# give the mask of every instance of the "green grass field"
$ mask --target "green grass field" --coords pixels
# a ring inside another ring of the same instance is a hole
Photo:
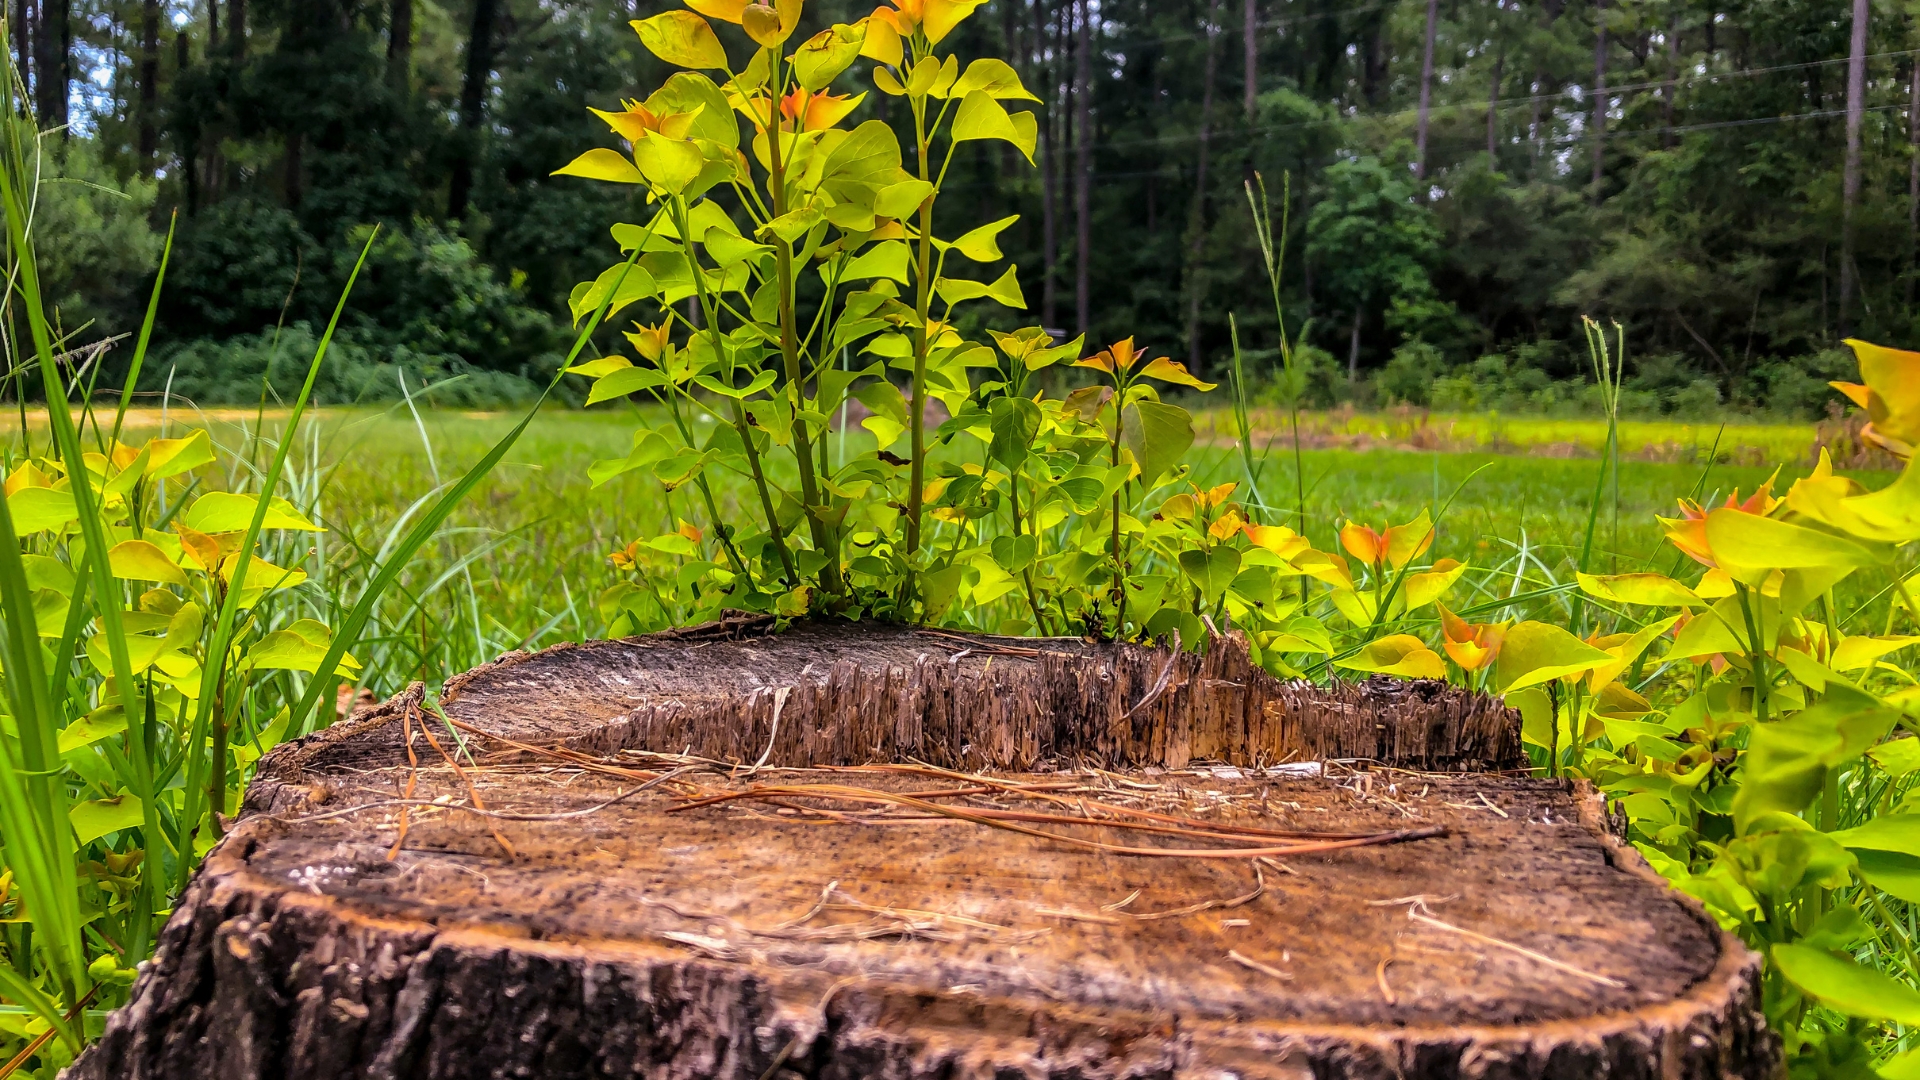
[[[639,417],[631,412],[553,410],[544,413],[454,517],[436,548],[424,554],[407,576],[408,594],[369,643],[380,685],[415,676],[435,681],[507,650],[596,635],[606,626],[593,601],[615,578],[606,555],[632,538],[667,531],[678,517],[706,525],[686,491],[670,493],[638,473],[593,490],[586,475],[592,460],[624,455]],[[1332,546],[1337,523],[1347,517],[1378,524],[1402,522],[1458,493],[1440,526],[1434,555],[1457,557],[1478,567],[1467,588],[1480,597],[1570,577],[1602,466],[1597,457],[1536,456],[1521,451],[1519,439],[1545,446],[1575,440],[1591,454],[1604,425],[1545,420],[1507,422],[1505,443],[1478,450],[1314,449],[1305,450],[1306,530],[1320,547]],[[517,421],[517,416],[428,411],[416,418],[403,407],[385,411],[322,411],[302,437],[296,472],[303,502],[313,501],[332,533],[321,542],[347,561],[367,558],[415,503],[468,466]],[[1633,460],[1631,435],[1617,490],[1607,484],[1594,540],[1596,571],[1675,568],[1654,515],[1673,513],[1678,496],[1723,497],[1735,487],[1747,492],[1773,472],[1770,465],[1684,463]],[[1271,521],[1293,523],[1297,493],[1290,442],[1269,446],[1257,485]],[[1776,447],[1783,485],[1806,471],[1811,428],[1748,426],[1737,445]],[[1198,483],[1245,482],[1240,457],[1216,439],[1196,454]],[[219,443],[243,450],[253,417],[224,412],[205,418]],[[722,498],[739,498],[742,488],[722,483]]]

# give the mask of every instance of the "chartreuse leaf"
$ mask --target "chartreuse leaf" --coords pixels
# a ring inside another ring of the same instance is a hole
[[[681,71],[673,75],[646,100],[647,108],[656,113],[695,113],[689,134],[692,138],[710,141],[729,149],[737,148],[740,140],[738,123],[723,91],[706,75],[690,71]]]
[[[87,844],[110,833],[142,825],[144,809],[140,798],[124,791],[113,798],[77,803],[69,811],[69,817],[80,844]]]
[[[634,163],[647,182],[669,194],[678,195],[686,191],[699,178],[707,162],[698,145],[688,140],[676,140],[650,135],[634,145]]]
[[[181,568],[156,545],[146,540],[128,540],[118,544],[109,550],[109,563],[116,577],[129,580],[158,582],[177,585],[186,585],[186,577]]]
[[[554,176],[572,176],[603,181],[630,184],[642,184],[647,179],[635,164],[617,151],[604,148],[594,148],[580,155],[567,165],[553,172]]]
[[[1209,603],[1217,600],[1232,584],[1239,572],[1242,559],[1240,552],[1230,547],[1220,546],[1208,551],[1192,548],[1181,551],[1178,557],[1179,564],[1185,576],[1197,586]]]
[[[1834,841],[1849,849],[1865,849],[1901,853],[1920,857],[1920,814],[1893,814],[1873,818],[1857,827],[1828,834]]]
[[[1843,639],[1833,650],[1829,664],[1834,670],[1843,672],[1861,669],[1881,657],[1920,642],[1920,636],[1895,636],[1885,637],[1855,636]]]
[[[48,530],[58,530],[78,519],[79,513],[71,491],[37,487],[25,487],[7,497],[8,506],[17,533],[24,534]]]
[[[1817,795],[1829,771],[1857,758],[1882,739],[1898,720],[1900,713],[1867,694],[1841,683],[1828,683],[1826,700],[1786,719],[1753,726],[1746,753],[1740,758],[1739,787],[1732,805],[1736,826],[1743,832],[1763,815],[1775,812],[1798,814]]]
[[[707,21],[691,11],[669,10],[644,20],[633,21],[632,25],[644,45],[659,58],[674,66],[693,69],[727,69],[728,63],[724,48]]]
[[[213,534],[242,531],[248,528],[259,501],[252,495],[223,492],[212,492],[198,498],[181,516],[182,523],[202,533]],[[270,500],[260,527],[264,530],[326,531],[299,514],[288,500],[276,497]]]
[[[1017,267],[1010,267],[1001,277],[991,284],[961,279],[941,277],[936,286],[936,291],[940,298],[951,306],[971,299],[990,298],[1008,307],[1025,310],[1026,304],[1017,279]]]
[[[1819,949],[1797,944],[1781,943],[1773,946],[1771,952],[1777,970],[1799,989],[1828,1006],[1848,1015],[1892,1021],[1911,1026],[1920,1025],[1920,991],[1877,971]]]
[[[1357,654],[1335,662],[1334,666],[1344,669],[1403,677],[1440,679],[1445,677],[1445,662],[1418,638],[1406,633],[1382,638],[1369,643]]]
[[[1139,467],[1142,481],[1151,484],[1179,465],[1192,445],[1194,438],[1191,416],[1185,409],[1150,400],[1141,400],[1128,405],[1122,415],[1122,443],[1132,452]]]
[[[1035,402],[1021,397],[1002,397],[994,398],[989,407],[989,425],[992,435],[988,457],[1012,469],[1016,469],[1027,459],[1032,442],[1040,428],[1042,417],[1039,407]]]
[[[910,177],[879,189],[873,201],[873,212],[878,216],[892,218],[905,218],[916,212],[929,196],[933,195],[934,187],[930,182]]]
[[[1833,533],[1724,507],[1709,514],[1706,521],[1707,541],[1718,561],[1735,579],[1756,586],[1775,570],[1820,568],[1846,570],[1889,561],[1891,552],[1882,545],[1868,545]]]
[[[1577,572],[1576,577],[1582,591],[1593,597],[1615,603],[1649,606],[1702,606],[1703,601],[1691,588],[1662,574],[1642,573],[1615,575],[1592,575]]]
[[[1920,770],[1920,738],[1899,738],[1878,745],[1867,751],[1867,755],[1884,771],[1891,777],[1901,777]]]
[[[694,381],[703,388],[730,398],[743,399],[761,391],[772,385],[778,376],[771,370],[764,370],[756,374],[745,387],[734,387],[714,377],[705,375],[695,376]]]
[[[997,261],[1004,257],[997,243],[998,235],[1018,220],[1018,215],[1012,215],[976,228],[962,235],[950,244],[941,244],[977,262],[990,262]]]
[[[1037,134],[1036,120],[1031,112],[1010,113],[984,89],[976,89],[966,94],[953,120],[950,136],[954,142],[981,140],[1000,140],[1012,143],[1032,164]]]
[[[332,640],[332,633],[325,625],[315,620],[301,619],[284,629],[268,633],[250,647],[247,656],[253,667],[314,672],[325,657]],[[349,654],[342,653],[338,662],[340,667],[353,671],[362,665]]]
[[[1496,666],[1495,685],[1504,691],[1516,690],[1582,674],[1608,664],[1615,659],[1612,655],[1583,641],[1561,627],[1537,621],[1525,621],[1507,631]]]
[[[880,277],[906,284],[909,282],[908,267],[910,252],[908,245],[900,241],[885,241],[874,245],[847,264],[841,273],[842,279],[849,281]]]
[[[952,95],[963,97],[977,89],[998,100],[1013,99],[1035,101],[1041,100],[1025,89],[1016,71],[1004,61],[993,58],[982,58],[971,62],[952,88]]]
[[[154,479],[164,479],[180,475],[213,462],[215,458],[208,433],[204,430],[196,430],[186,436],[176,439],[154,439],[147,444],[148,460],[146,464],[146,477]]]
[[[857,24],[838,24],[813,36],[795,50],[792,59],[794,71],[802,86],[811,91],[819,91],[825,88],[857,59],[864,45],[867,31],[867,20]]]
[[[670,381],[665,374],[656,369],[629,366],[600,378],[592,386],[586,403],[590,405],[604,401],[622,398],[639,391],[665,385]]]

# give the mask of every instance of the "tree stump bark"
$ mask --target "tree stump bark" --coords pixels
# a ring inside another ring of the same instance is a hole
[[[1374,682],[1323,689],[1273,680],[1229,637],[1199,656],[1138,647],[981,637],[872,626],[810,625],[776,635],[751,621],[507,657],[451,682],[442,700],[452,727],[419,710],[419,688],[265,758],[240,818],[187,890],[127,1005],[68,1073],[77,1080],[399,1077],[887,1078],[891,1080],[1418,1077],[1772,1078],[1780,1053],[1758,1010],[1757,959],[1611,837],[1592,792],[1499,771],[1522,765],[1516,717],[1496,703],[1433,683]],[[1248,830],[1404,840],[1314,848],[1257,859],[1117,853],[1247,843]],[[1017,815],[1049,808],[1106,824],[1033,826]],[[687,783],[707,796],[754,796],[693,806]],[[451,766],[455,730],[473,757]]]

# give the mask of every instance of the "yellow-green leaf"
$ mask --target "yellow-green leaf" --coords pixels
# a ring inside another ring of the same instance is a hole
[[[214,534],[243,531],[248,528],[257,505],[257,499],[250,495],[221,492],[212,492],[198,498],[181,516],[182,523],[201,533]],[[326,531],[304,518],[285,498],[274,498],[269,504],[263,523],[263,529],[290,530],[321,532]]]
[[[331,644],[332,636],[329,628],[315,620],[298,620],[289,627],[266,634],[249,648],[247,656],[253,667],[315,672]],[[339,667],[350,671],[361,667],[360,663],[348,654],[342,654]]]
[[[639,184],[646,182],[646,178],[633,162],[616,151],[604,148],[597,148],[586,151],[565,166],[553,172],[554,176],[573,176],[616,183]],[[643,144],[654,140],[642,140]]]
[[[16,533],[21,535],[46,530],[57,530],[78,519],[78,511],[71,491],[37,487],[25,487],[6,497]]]
[[[670,139],[659,136],[650,136],[637,142],[633,147],[634,162],[646,181],[670,194],[679,195],[699,179],[706,162],[700,147],[691,141]]]
[[[1647,606],[1701,606],[1704,602],[1691,588],[1665,575],[1654,573],[1639,573],[1615,575],[1592,575],[1577,572],[1576,577],[1582,590],[1589,595],[1609,602]]]
[[[146,474],[149,478],[162,479],[176,476],[213,462],[215,458],[208,433],[204,430],[196,430],[186,436],[175,439],[152,439],[146,446],[149,456],[146,465]]]
[[[675,66],[693,69],[726,69],[728,65],[726,53],[717,36],[705,19],[690,11],[670,10],[644,20],[636,20],[631,23],[644,45],[659,58]]]
[[[149,581],[178,585],[186,584],[186,575],[157,545],[144,540],[128,540],[114,546],[108,552],[111,571],[115,577],[126,580]]]
[[[1875,970],[1808,946],[1782,943],[1772,946],[1772,958],[1779,972],[1802,991],[1844,1014],[1920,1026],[1920,991]]]
[[[58,752],[64,754],[124,732],[127,726],[125,710],[116,703],[95,710],[61,730],[58,737]]]
[[[617,355],[603,357],[566,368],[566,372],[597,379],[617,371],[634,367],[632,360]]]
[[[1883,770],[1893,777],[1901,777],[1920,770],[1920,738],[1907,737],[1892,740],[1869,749],[1866,754]]]
[[[1018,220],[1018,215],[1012,215],[970,230],[951,243],[950,247],[976,262],[992,262],[1004,258],[997,242],[998,235]]]
[[[1587,643],[1560,627],[1536,621],[1525,621],[1507,631],[1497,663],[1495,684],[1504,691],[1515,690],[1585,673],[1615,660],[1612,655]]]
[[[954,96],[964,96],[976,90],[984,91],[997,100],[1019,99],[1038,102],[1039,98],[1025,89],[1016,71],[1007,63],[999,59],[983,58],[970,63],[951,91]]]
[[[1844,672],[1862,669],[1881,657],[1920,642],[1920,636],[1895,636],[1887,637],[1855,636],[1843,639],[1832,651],[1829,666],[1837,671]]]
[[[1037,134],[1036,120],[1030,111],[1011,114],[983,89],[977,89],[966,94],[954,118],[950,138],[956,142],[995,139],[1010,142],[1032,163]]]
[[[802,86],[811,91],[819,91],[825,88],[857,59],[865,43],[867,26],[864,20],[857,24],[838,24],[813,36],[795,50],[792,59],[795,74]]]
[[[918,211],[920,207],[934,191],[933,185],[927,181],[916,179],[906,179],[880,188],[874,198],[873,211],[878,216],[892,218],[906,218]]]
[[[90,843],[110,833],[139,826],[143,819],[143,804],[137,796],[124,792],[112,798],[78,803],[70,808],[69,817],[79,842],[83,844]]]
[[[1709,514],[1706,523],[1707,540],[1718,561],[1734,578],[1751,585],[1760,583],[1774,569],[1824,568],[1847,569],[1888,561],[1891,553],[1881,545],[1866,545],[1836,534],[1724,507]]]
[[[1344,669],[1402,677],[1440,679],[1445,677],[1445,662],[1418,638],[1407,634],[1389,636],[1369,643],[1356,655],[1335,662],[1335,666]]]

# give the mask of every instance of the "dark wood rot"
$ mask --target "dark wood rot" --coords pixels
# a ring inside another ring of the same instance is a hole
[[[450,682],[439,717],[415,689],[264,759],[241,815],[180,901],[132,1000],[68,1074],[78,1080],[564,1077],[955,1080],[1156,1078],[1772,1078],[1780,1053],[1757,1008],[1757,959],[1615,840],[1591,791],[1524,776],[1517,717],[1494,701],[1433,683],[1285,684],[1252,665],[1237,637],[1214,640],[1205,653],[838,624],[783,631],[743,618],[693,630],[509,656]]]

